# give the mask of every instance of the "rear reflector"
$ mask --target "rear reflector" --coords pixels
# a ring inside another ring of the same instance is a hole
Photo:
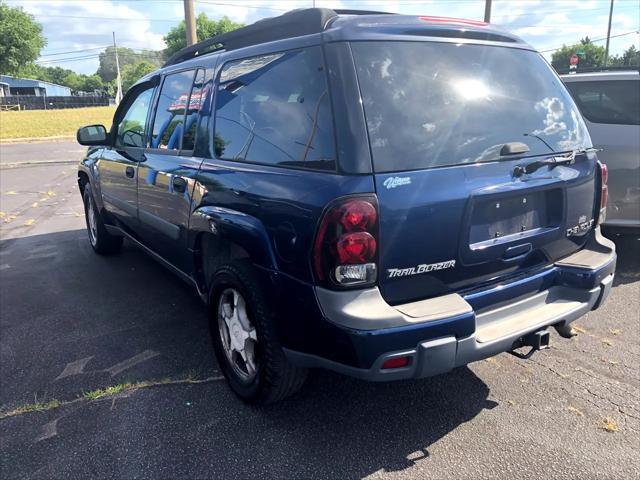
[[[410,357],[406,356],[402,357],[396,357],[388,359],[384,362],[381,368],[384,369],[390,369],[406,367],[410,364]]]

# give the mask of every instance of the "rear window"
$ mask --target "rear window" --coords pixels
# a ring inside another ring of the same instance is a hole
[[[573,97],[585,118],[594,123],[640,125],[640,81],[636,80],[613,81],[571,81],[566,84]]]
[[[525,142],[530,149],[526,155],[531,156],[591,146],[591,141],[581,117],[570,96],[544,59],[536,52],[513,48],[429,42],[354,42],[352,45],[363,99],[375,170],[381,172],[408,170],[498,160],[503,144],[513,142]]]

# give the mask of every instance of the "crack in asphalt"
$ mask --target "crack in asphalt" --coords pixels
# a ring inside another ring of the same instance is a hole
[[[24,405],[5,412],[0,412],[0,421],[10,418],[36,412],[49,411],[78,403],[120,398],[126,393],[127,395],[139,390],[172,385],[186,385],[211,383],[224,380],[224,376],[213,376],[202,379],[183,379],[171,380],[143,381],[132,383],[119,390],[115,393],[108,393],[109,389],[117,387],[117,385],[95,390],[101,394],[95,398],[88,395],[92,392],[85,392],[73,400],[61,401],[54,399],[49,400],[49,403],[54,402],[53,406],[49,407],[37,408],[30,409],[31,405]]]

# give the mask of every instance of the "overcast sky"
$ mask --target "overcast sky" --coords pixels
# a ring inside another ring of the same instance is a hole
[[[112,42],[112,31],[116,32],[118,44],[135,49],[164,49],[163,36],[184,17],[183,0],[7,0],[8,5],[23,7],[43,25],[48,44],[42,52],[39,64],[61,66],[82,73],[94,73],[98,65],[97,56],[100,50]],[[606,36],[610,0],[493,0],[492,22],[522,37],[541,52],[559,47],[564,43],[572,43],[587,35],[595,41]],[[483,20],[485,0],[316,0],[317,7],[381,10],[398,13],[448,16]],[[196,13],[205,12],[211,19],[226,15],[236,22],[251,23],[261,18],[278,15],[288,10],[312,5],[314,0],[196,0]],[[640,0],[615,0],[611,36],[622,35],[611,39],[611,53],[616,54],[633,44],[640,48]],[[604,45],[603,39],[597,44]]]

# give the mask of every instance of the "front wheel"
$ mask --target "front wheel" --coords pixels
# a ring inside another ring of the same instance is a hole
[[[86,223],[89,240],[92,247],[98,254],[106,255],[116,253],[121,249],[123,242],[122,237],[112,235],[108,233],[101,218],[98,213],[92,193],[91,186],[88,182],[84,188],[83,195]]]
[[[260,404],[273,403],[291,395],[301,388],[306,378],[306,370],[298,368],[288,362],[275,336],[273,324],[273,316],[264,297],[264,293],[249,264],[245,262],[233,262],[219,268],[213,277],[210,298],[210,330],[217,361],[231,388],[241,399],[249,403]]]

